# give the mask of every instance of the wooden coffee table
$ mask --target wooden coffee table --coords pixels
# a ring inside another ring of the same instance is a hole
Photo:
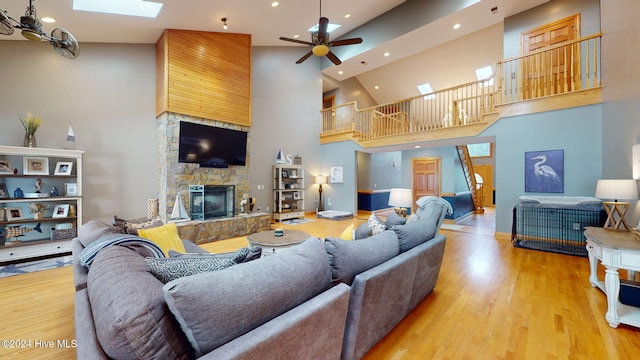
[[[301,243],[311,236],[307,233],[302,231],[285,229],[283,236],[275,236],[275,230],[264,231],[252,234],[247,236],[247,239],[251,247],[262,247],[262,256],[265,256],[273,254],[278,250],[290,247]]]

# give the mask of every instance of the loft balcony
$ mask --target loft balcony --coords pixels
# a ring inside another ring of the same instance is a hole
[[[592,35],[519,56],[498,61],[490,78],[461,85],[431,93],[359,110],[355,101],[322,110],[322,128],[320,136],[321,144],[350,140],[354,141],[364,148],[476,136],[494,123],[512,116],[601,103],[601,87],[600,48],[601,33]]]

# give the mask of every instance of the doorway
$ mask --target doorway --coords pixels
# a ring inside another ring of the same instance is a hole
[[[579,38],[580,20],[580,15],[576,14],[528,31],[521,34],[521,51],[522,55],[533,54],[522,59],[522,69],[523,99],[530,99],[542,96],[561,93],[580,88],[579,74],[580,64],[580,52],[577,44],[573,44],[556,48],[550,52],[542,53],[538,51]]]
[[[441,158],[414,158],[412,161],[412,183],[413,205],[412,212],[415,211],[415,202],[420,198],[424,196],[439,196],[441,192]]]

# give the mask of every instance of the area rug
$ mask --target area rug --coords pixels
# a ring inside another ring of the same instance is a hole
[[[441,223],[441,229],[448,230],[459,231],[463,229],[463,227],[462,225],[450,224],[443,223],[442,225]]]
[[[72,264],[72,255],[69,255],[52,258],[20,263],[3,266],[0,266],[0,278],[4,278],[10,276],[28,273],[44,270],[67,266]]]
[[[297,219],[285,220],[280,222],[281,224],[292,225],[302,224],[303,223],[316,221],[311,219],[306,219],[302,218],[304,219]]]

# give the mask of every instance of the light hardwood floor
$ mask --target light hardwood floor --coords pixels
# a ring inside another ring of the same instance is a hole
[[[446,231],[447,242],[442,269],[435,290],[366,356],[366,360],[461,359],[637,359],[640,355],[640,330],[622,325],[616,329],[610,328],[604,318],[607,300],[601,291],[591,287],[588,280],[589,268],[587,258],[514,248],[509,241],[496,239],[479,225],[492,215],[487,216],[467,219],[461,231]],[[0,348],[0,359],[75,359],[75,350],[55,343],[64,339],[71,345],[74,338],[73,321],[74,304],[71,266],[0,279],[0,339],[31,340],[31,347],[23,349]],[[336,221],[318,220],[298,225],[281,227],[301,230],[319,236],[337,236],[349,223],[360,224],[367,217],[361,215],[351,220]],[[210,251],[228,251],[247,245],[246,238],[236,238],[203,245]],[[35,348],[38,340],[41,347],[53,340],[53,348]]]

